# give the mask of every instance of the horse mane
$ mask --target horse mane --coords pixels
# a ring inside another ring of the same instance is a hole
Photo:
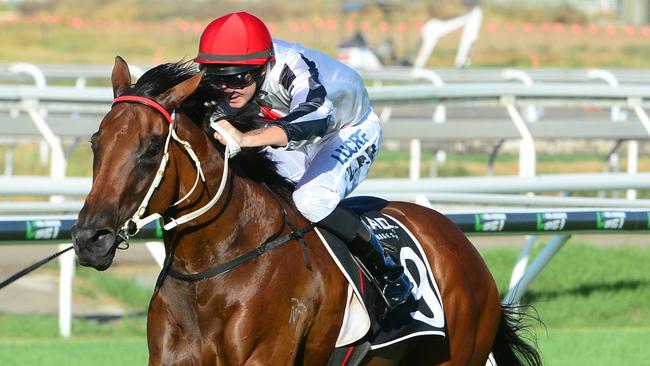
[[[278,174],[275,163],[261,147],[255,148],[245,148],[235,157],[231,159],[232,167],[236,174],[247,177],[259,183],[266,185],[274,192],[289,203],[292,203],[291,195],[294,189],[295,184]],[[193,60],[161,64],[145,72],[126,93],[151,98],[156,97],[172,87],[194,76],[199,71]],[[205,75],[196,91],[185,99],[181,106],[181,111],[189,117],[191,121],[202,128],[222,154],[225,147],[212,137],[213,132],[209,127],[209,117],[214,111],[216,107],[223,104],[227,95],[215,87]],[[228,110],[225,116],[233,125],[242,131],[248,131],[261,126],[257,121],[257,111],[252,102],[248,107],[240,110]]]

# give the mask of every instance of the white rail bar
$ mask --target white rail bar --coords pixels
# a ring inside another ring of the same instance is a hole
[[[494,82],[502,79],[503,68],[467,68],[463,69],[455,68],[436,68],[431,70],[435,71],[446,83],[489,82]],[[516,68],[529,75],[538,82],[566,82],[583,83],[591,81],[588,75],[590,69],[578,68]],[[383,80],[408,82],[413,80],[409,73],[414,69],[412,67],[390,66],[386,66],[378,70],[362,69],[357,70],[365,79],[372,80]],[[650,76],[645,69],[601,69],[610,73],[616,77],[619,82],[624,83],[635,83],[646,84],[650,83]],[[110,69],[107,65],[107,76]]]
[[[355,192],[359,194],[371,194],[369,195],[400,193],[421,193],[428,194],[448,192],[465,193],[510,193],[533,192],[577,192],[605,190],[618,190],[631,188],[642,189],[650,189],[650,173],[640,173],[633,175],[618,173],[603,174],[597,173],[580,174],[542,175],[530,177],[496,176],[491,177],[443,178],[423,178],[417,181],[410,181],[406,179],[372,179],[364,181]]]
[[[587,173],[581,174],[538,175],[533,177],[502,176],[449,178],[445,177],[433,178],[422,178],[416,181],[405,179],[369,179],[363,182],[355,191],[356,196],[363,194],[370,195],[413,194],[420,193],[426,194],[447,193],[501,193],[544,192],[578,192],[606,190],[645,189],[650,189],[650,173],[640,173],[632,175],[623,173]],[[91,183],[91,178],[83,177],[71,177],[59,179],[54,179],[43,177],[0,177],[0,196],[7,195],[42,196],[58,195],[73,196],[85,196],[90,191]]]
[[[515,287],[521,278],[524,274],[528,263],[530,254],[532,251],[537,240],[537,235],[529,235],[526,240],[520,252],[520,255],[512,271],[509,287],[510,291]]]
[[[46,79],[65,79],[73,81],[80,77],[109,80],[112,68],[112,64],[99,65],[77,64],[34,64],[43,74]],[[435,71],[446,82],[491,82],[500,80],[503,68],[437,68],[429,70]],[[581,68],[516,68],[528,74],[535,80],[539,82],[589,82],[587,73],[589,69]],[[401,66],[386,66],[378,70],[371,70],[359,69],[357,70],[365,79],[374,80],[411,81],[410,73],[414,68]],[[650,76],[645,69],[636,69],[611,68],[604,70],[613,75],[622,83],[650,83]],[[132,73],[135,78],[139,77],[145,71],[154,65],[129,65]],[[0,75],[8,73],[9,67],[13,64],[0,64]]]
[[[368,93],[374,105],[390,104],[443,102],[448,103],[488,102],[498,107],[503,96],[512,96],[522,105],[527,105],[533,101],[539,105],[618,105],[626,106],[628,98],[636,98],[646,105],[650,105],[650,89],[649,85],[621,85],[615,88],[599,83],[538,83],[531,85],[524,85],[507,82],[495,82],[491,83],[469,83],[447,84],[440,86],[418,84],[374,87],[368,87]],[[98,104],[109,105],[112,99],[112,89],[107,87],[88,87],[80,89],[74,87],[52,86],[41,88],[30,86],[0,86],[0,102],[17,102],[24,99],[34,99],[44,103]]]
[[[63,337],[68,338],[71,336],[72,304],[72,282],[74,277],[75,267],[75,253],[70,250],[59,257],[60,272],[59,277],[59,327],[60,333]],[[64,250],[72,244],[67,244],[60,244],[58,247],[59,251]]]
[[[538,256],[531,262],[530,266],[526,267],[521,276],[511,288],[504,298],[502,303],[509,304],[518,303],[521,298],[531,283],[536,278],[562,247],[567,242],[571,236],[569,235],[556,235],[547,243]]]
[[[633,200],[609,198],[573,197],[541,196],[526,196],[514,194],[483,194],[461,193],[434,193],[422,194],[414,192],[401,195],[389,194],[379,194],[381,198],[409,201],[435,208],[443,205],[458,204],[483,206],[538,207],[581,207],[626,208],[645,208],[650,207],[650,199],[637,199]],[[78,213],[83,205],[83,201],[65,201],[60,203],[40,202],[0,202],[0,215],[15,214],[51,214]],[[355,192],[353,196],[359,194]]]

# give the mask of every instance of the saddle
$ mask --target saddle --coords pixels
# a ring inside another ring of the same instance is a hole
[[[322,228],[315,229],[330,254],[349,283],[346,308],[335,350],[331,356],[328,365],[354,365],[361,361],[368,351],[379,349],[415,337],[431,336],[438,337],[446,337],[446,329],[441,296],[424,252],[416,238],[404,225],[394,218],[379,212],[388,202],[380,198],[360,196],[343,200],[340,204],[361,216],[365,223],[372,229],[387,253],[397,263],[401,263],[414,286],[411,296],[408,301],[387,314],[385,304],[344,243],[335,235]]]

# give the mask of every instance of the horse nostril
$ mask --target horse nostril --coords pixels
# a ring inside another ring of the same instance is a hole
[[[96,242],[107,239],[108,237],[113,235],[113,230],[109,229],[100,229],[96,231],[96,232],[90,239],[91,242]]]
[[[115,230],[108,227],[83,227],[75,226],[72,231],[74,246],[80,264],[84,266],[89,266],[99,270],[104,270],[109,267],[115,253]]]
[[[110,242],[112,243],[114,235],[114,230],[110,228],[106,227],[102,228],[84,228],[75,227],[73,230],[73,237],[76,243],[82,246],[86,246],[106,242]]]

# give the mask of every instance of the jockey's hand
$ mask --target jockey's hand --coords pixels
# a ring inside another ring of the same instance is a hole
[[[216,123],[232,136],[233,139],[239,146],[244,147],[242,144],[244,139],[243,137],[243,133],[233,126],[230,122],[225,119],[218,120]],[[227,142],[218,132],[214,132],[213,137],[225,146]]]

